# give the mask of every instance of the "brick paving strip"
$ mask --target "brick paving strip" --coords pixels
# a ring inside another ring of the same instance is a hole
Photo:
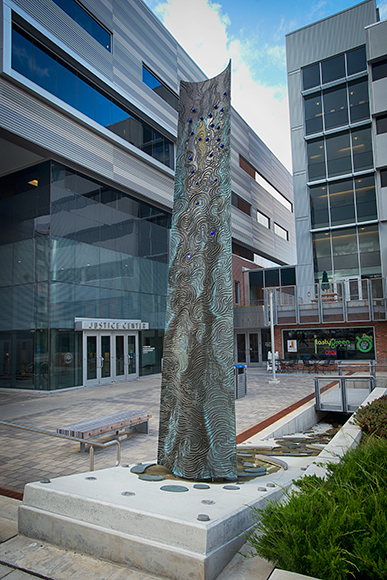
[[[0,391],[0,420],[55,432],[61,426],[128,409],[145,409],[153,415],[149,423],[150,431],[148,435],[130,431],[127,437],[121,440],[122,464],[156,460],[157,452],[161,375],[153,375],[130,382],[44,393],[40,392]],[[44,478],[54,478],[89,471],[89,453],[80,453],[79,444],[19,430],[0,425],[0,494],[14,493],[21,497],[26,483]],[[248,395],[236,401],[236,423],[239,443],[261,429],[264,424],[286,414],[304,402],[313,398],[314,386],[312,375],[279,375],[280,384],[270,385],[271,375],[249,369],[248,376]],[[111,466],[115,460],[115,449],[95,449],[95,469],[102,469]]]

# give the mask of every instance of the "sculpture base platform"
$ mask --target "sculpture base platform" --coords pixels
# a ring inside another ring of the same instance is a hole
[[[167,480],[154,482],[141,480],[127,468],[119,467],[54,479],[49,483],[31,483],[26,486],[23,503],[19,510],[19,533],[31,538],[145,571],[161,578],[177,580],[214,580],[244,543],[244,534],[252,525],[249,506],[263,507],[266,500],[279,498],[292,479],[301,475],[301,466],[305,465],[306,459],[288,458],[294,460],[294,468],[258,478],[238,485],[239,489],[226,489],[223,484],[210,484],[208,489],[197,489],[194,482]],[[181,485],[187,487],[188,491],[178,493],[160,490],[163,485]],[[199,513],[209,516],[208,521],[198,521]],[[266,486],[275,480],[275,487]]]

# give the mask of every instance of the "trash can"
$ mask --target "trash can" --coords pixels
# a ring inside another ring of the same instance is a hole
[[[235,382],[235,398],[238,399],[244,397],[247,393],[247,377],[246,366],[242,364],[234,364]]]

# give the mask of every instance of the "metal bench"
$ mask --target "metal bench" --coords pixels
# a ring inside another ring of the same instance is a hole
[[[66,426],[61,428],[57,428],[56,432],[62,434],[83,439],[85,439],[85,443],[80,443],[80,452],[85,451],[85,447],[87,440],[96,438],[105,434],[114,432],[118,435],[119,431],[123,430],[127,431],[133,426],[137,431],[147,434],[149,433],[149,420],[152,416],[152,414],[142,410],[126,410],[93,419]]]

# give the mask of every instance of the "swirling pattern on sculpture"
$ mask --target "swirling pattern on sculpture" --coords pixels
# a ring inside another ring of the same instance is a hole
[[[230,65],[218,77],[198,83],[181,82],[178,136],[169,269],[169,277],[161,396],[158,462],[182,478],[201,480],[222,478],[233,480],[237,477],[233,356],[233,320],[231,242],[230,112]]]

